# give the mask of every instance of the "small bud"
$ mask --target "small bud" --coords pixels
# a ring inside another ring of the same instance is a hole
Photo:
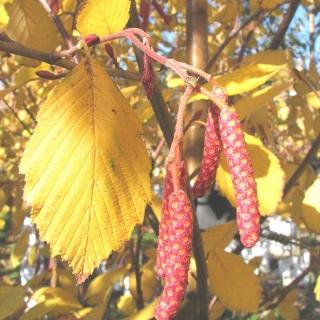
[[[40,70],[35,73],[35,74],[40,77],[45,79],[54,80],[60,79],[66,76],[66,73],[62,73],[58,75],[57,75],[45,70]]]
[[[100,39],[101,38],[97,35],[95,34],[91,34],[89,35],[88,35],[83,39],[88,46],[91,46],[95,44],[99,43]]]

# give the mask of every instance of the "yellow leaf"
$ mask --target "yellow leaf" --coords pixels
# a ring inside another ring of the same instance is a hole
[[[10,259],[12,264],[14,268],[19,265],[21,261],[24,257],[29,246],[29,230],[27,229],[26,228],[19,238],[15,246],[13,251],[11,252]]]
[[[223,250],[231,241],[233,238],[237,228],[236,222],[235,221],[231,221],[220,225],[215,225],[209,228],[205,231],[202,233],[202,237],[205,253],[206,254],[207,254],[213,249],[217,249],[219,248]]]
[[[267,9],[271,9],[277,6],[278,5],[279,5],[286,1],[284,0],[261,0],[263,1],[259,1],[259,4],[261,8]]]
[[[0,28],[4,30],[9,20],[9,18],[8,13],[6,9],[7,5],[12,1],[9,0],[0,0]]]
[[[288,61],[287,55],[286,55],[285,51],[276,50],[272,50],[268,51],[269,50],[261,52],[260,52],[256,54],[247,56],[241,61],[240,66],[253,65],[261,63],[263,60],[263,64],[267,65],[280,66],[284,66]]]
[[[320,196],[319,198],[320,192],[320,178],[319,178],[315,180],[315,181],[308,189],[305,194],[305,195],[302,206],[302,213],[301,217],[306,226],[311,230],[317,233],[320,233]]]
[[[255,313],[258,311],[260,299],[262,291],[262,287],[258,276],[253,273],[253,268],[245,263],[242,258],[232,253],[230,253],[220,250],[212,250],[209,255],[208,260],[208,267],[209,283],[214,293],[221,301],[225,307],[237,312],[248,312]]]
[[[4,319],[8,317],[17,311],[25,304],[24,299],[25,294],[24,289],[20,286],[12,286],[0,281],[0,319]]]
[[[58,44],[57,28],[44,9],[40,2],[31,0],[14,0],[10,7],[9,16],[10,18],[6,30],[9,37],[14,40],[35,50],[39,50],[47,52],[53,51]],[[35,67],[41,64],[41,62],[27,58],[21,58],[21,63],[30,66]]]
[[[56,308],[61,300],[60,298],[54,298],[52,299],[47,299],[38,303],[21,316],[20,320],[31,320],[38,319],[47,315],[51,313],[54,308]]]
[[[260,267],[261,264],[263,259],[262,257],[254,257],[248,262],[248,266],[249,265],[255,270]]]
[[[219,319],[224,312],[225,311],[225,307],[223,305],[220,301],[216,301],[213,306],[209,313],[209,320],[214,320]]]
[[[316,94],[314,93],[316,92],[310,92],[306,94],[306,98],[309,104],[313,107],[317,109],[320,109],[320,100]],[[320,91],[317,91],[317,92],[320,97]]]
[[[68,261],[81,282],[114,250],[119,249],[123,241],[129,240],[135,225],[143,222],[146,203],[151,201],[150,173],[151,163],[141,137],[142,128],[132,108],[101,66],[94,59],[86,58],[72,70],[70,74],[62,80],[40,109],[37,119],[38,123],[26,149],[20,165],[21,173],[25,174],[26,183],[24,197],[32,207],[32,221],[37,224],[41,238],[49,243],[52,251],[61,254],[62,258]]]
[[[259,210],[261,215],[269,215],[275,212],[277,207],[281,200],[285,181],[285,175],[280,165],[278,158],[271,152],[265,148],[260,140],[245,133],[245,137],[253,167],[254,175],[257,182],[257,187],[258,197],[260,204]],[[225,156],[222,155],[219,168],[217,174],[217,181],[221,192],[229,201],[234,207],[236,206],[234,190]]]
[[[316,298],[317,301],[320,301],[320,276],[318,276],[316,285],[314,291]]]
[[[133,95],[137,91],[138,87],[137,85],[133,86],[126,87],[122,89],[121,90],[121,91],[125,98],[129,100]]]
[[[8,198],[8,193],[6,189],[2,188],[0,188],[0,211],[2,210],[6,203]]]
[[[269,86],[260,90],[256,91],[249,95],[242,98],[235,103],[235,107],[239,115],[240,121],[246,117],[259,108],[265,104],[290,86],[291,84],[290,82],[282,84],[273,86]]]
[[[80,12],[77,17],[77,28],[84,37],[90,34],[96,34],[99,36],[107,35],[121,31],[125,26],[129,18],[130,0],[88,0]]]
[[[100,303],[91,309],[90,312],[89,312],[82,317],[80,318],[83,320],[88,320],[103,319],[103,316],[105,312],[107,305],[107,303],[103,302],[101,303]]]
[[[182,88],[185,84],[183,80],[184,79],[178,78],[172,78],[167,81],[167,86],[170,88],[174,88],[182,86]]]
[[[225,87],[227,91],[229,96],[231,96],[246,92],[254,89],[263,84],[277,73],[283,68],[285,67],[285,64],[277,65],[279,64],[268,64],[256,63],[248,61],[238,69],[227,74],[223,76],[217,77],[215,79],[221,86]],[[167,84],[171,88],[183,85],[183,81],[175,78],[168,81]],[[197,94],[193,94],[189,101],[190,102],[202,99],[208,99],[202,95],[203,94],[198,93]],[[207,84],[202,86],[211,91],[212,89],[211,85]]]
[[[156,282],[156,277],[155,272],[147,268],[141,268],[141,287],[143,294],[143,300],[147,302],[148,301],[150,301],[153,297],[155,292]],[[129,289],[132,294],[136,299],[137,297],[137,289],[136,276],[134,272],[133,271],[130,275],[129,280]]]
[[[279,305],[278,308],[280,314],[283,319],[290,320],[298,320],[299,318],[299,313],[297,307],[293,305],[297,300],[298,296],[298,292],[297,289],[293,289],[285,298]]]
[[[122,267],[124,268],[118,268],[110,270],[94,278],[94,279],[90,284],[85,295],[85,299],[87,304],[90,305],[94,305],[103,302],[104,297],[106,292],[108,288],[114,285],[119,279],[120,278],[125,276],[127,272],[126,268]]]
[[[123,295],[118,299],[117,303],[117,307],[123,314],[128,316],[136,311],[136,305],[135,300],[132,295]]]
[[[56,315],[63,313],[66,313],[72,310],[74,310],[82,308],[82,306],[75,296],[68,291],[61,288],[55,287],[57,288],[49,287],[42,287],[35,292],[33,296],[33,299],[39,303],[49,299],[59,299],[59,300],[52,310],[52,314]]]
[[[247,65],[243,66],[238,69],[223,76],[216,78],[217,82],[222,86],[226,88],[229,96],[231,96],[249,91],[256,88],[264,83],[281,70],[285,65],[281,65],[265,64],[259,63],[254,65]]]
[[[130,316],[123,319],[124,320],[137,320],[150,319],[154,317],[154,311],[158,302],[159,298],[159,297],[154,300],[154,301],[144,308],[138,311]]]
[[[0,90],[0,100],[2,99],[8,94],[25,86],[28,82],[40,79],[38,78],[32,78],[13,86],[6,88],[2,90]]]
[[[242,10],[243,12],[243,8],[242,4],[240,7],[239,4],[235,1],[228,1],[227,3],[222,6],[221,7],[217,13],[213,17],[214,21],[217,22],[225,23],[230,21],[234,21],[234,19],[236,19],[237,14],[240,14],[241,15]]]
[[[311,166],[308,166],[298,180],[295,187],[300,189],[304,193],[306,189],[310,187],[315,180],[317,176],[314,170]],[[286,181],[288,181],[298,168],[298,164],[292,163],[288,163],[282,166],[286,176]],[[289,196],[291,192],[291,190],[286,197],[285,199],[290,198]]]
[[[3,230],[4,229],[6,225],[6,221],[4,219],[0,218],[0,230]]]

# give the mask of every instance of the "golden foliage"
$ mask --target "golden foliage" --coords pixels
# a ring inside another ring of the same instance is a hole
[[[108,0],[88,0],[78,15],[77,20],[77,28],[81,33],[83,38],[84,37],[90,34],[96,34],[99,36],[107,35],[121,31],[125,26],[129,18],[130,2],[129,0],[120,0],[116,1]]]
[[[38,124],[20,163],[21,172],[25,174],[26,184],[24,197],[32,207],[32,219],[37,225],[42,239],[48,241],[53,252],[57,252],[70,263],[80,282],[85,279],[102,260],[107,258],[113,250],[118,250],[122,243],[130,238],[135,225],[143,222],[145,205],[151,200],[150,176],[151,164],[141,137],[142,128],[130,105],[99,64],[94,59],[86,58],[58,85],[52,94],[41,107],[37,118]]]
[[[10,7],[9,16],[10,17],[6,29],[8,35],[11,39],[16,41],[35,50],[40,50],[45,52],[49,51],[53,51],[58,44],[59,39],[56,26],[47,14],[42,6],[38,1],[28,0],[14,0]],[[35,67],[41,64],[41,62],[28,58],[20,57],[20,63],[29,66]]]

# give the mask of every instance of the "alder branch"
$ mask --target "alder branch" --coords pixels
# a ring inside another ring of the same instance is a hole
[[[65,59],[60,59],[52,58],[52,51],[50,53],[32,49],[23,45],[18,42],[15,42],[10,39],[6,37],[6,40],[4,40],[5,35],[2,31],[0,37],[0,51],[25,57],[44,62],[51,65],[55,65],[64,68],[68,70],[72,70],[76,65],[75,63],[69,60]],[[141,75],[136,73],[119,69],[105,68],[108,74],[113,77],[119,77],[131,80],[137,81],[141,81]]]
[[[235,36],[243,29],[253,20],[255,20],[264,10],[262,9],[260,9],[258,10],[250,16],[249,16],[247,20],[243,22],[243,23],[232,30],[225,40],[220,46],[211,59],[208,63],[205,69],[208,72],[214,64],[224,49]]]
[[[169,147],[172,143],[174,132],[174,126],[172,121],[171,116],[168,110],[167,105],[162,94],[161,87],[156,76],[153,80],[153,94],[150,100],[152,107],[161,129],[164,137]],[[126,27],[131,28],[140,28],[140,22],[135,1],[136,0],[132,0],[130,7],[130,17]],[[137,60],[139,69],[142,74],[144,70],[144,53],[140,50],[134,46],[134,50]]]
[[[283,197],[285,197],[296,183],[300,177],[307,168],[311,163],[314,158],[315,158],[318,151],[320,147],[320,134],[318,134],[318,135],[309,151],[308,152],[304,159],[297,169],[286,184],[285,188],[284,189],[284,193]]]
[[[11,112],[20,123],[25,130],[31,135],[32,135],[32,133],[29,129],[27,125],[22,121],[14,109],[15,108],[12,108],[3,98],[2,101],[4,104]]]
[[[320,253],[319,253],[316,259],[298,276],[289,284],[286,286],[281,288],[277,291],[276,291],[271,295],[266,297],[260,304],[260,308],[264,307],[265,310],[271,310],[277,307],[293,289],[297,287],[297,286],[304,278],[306,276],[311,272],[316,269],[319,268],[320,264]],[[268,302],[273,300],[277,297],[277,300],[269,305],[266,305]],[[249,313],[244,319],[247,319],[250,315]]]
[[[137,241],[136,246],[134,251],[134,248],[133,239],[131,239],[130,248],[132,260],[133,261],[136,280],[136,292],[137,290],[136,305],[137,309],[140,310],[144,308],[144,304],[142,286],[141,282],[142,272],[140,268],[140,263],[141,243],[142,239],[141,228],[139,225],[137,228],[136,226],[137,234]]]
[[[59,31],[66,43],[69,48],[70,48],[74,46],[74,44],[72,41],[72,39],[69,34],[65,28],[58,15],[54,12],[53,12],[51,8],[45,0],[39,0],[41,4],[45,10],[51,18],[56,25]],[[80,56],[76,54],[74,57],[75,64],[80,62]]]
[[[302,0],[292,0],[288,9],[288,10],[284,16],[282,21],[279,27],[278,31],[273,38],[269,46],[270,51],[271,50],[277,50],[282,42],[286,32],[292,20],[299,5],[301,1]]]

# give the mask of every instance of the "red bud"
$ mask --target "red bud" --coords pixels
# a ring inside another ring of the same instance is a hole
[[[91,46],[98,43],[100,41],[100,37],[98,35],[94,34],[92,34],[85,36],[83,40],[84,40],[88,46]]]
[[[51,80],[55,80],[60,79],[66,76],[66,73],[62,73],[58,75],[57,75],[45,70],[40,70],[36,72],[36,75],[42,78]]]

